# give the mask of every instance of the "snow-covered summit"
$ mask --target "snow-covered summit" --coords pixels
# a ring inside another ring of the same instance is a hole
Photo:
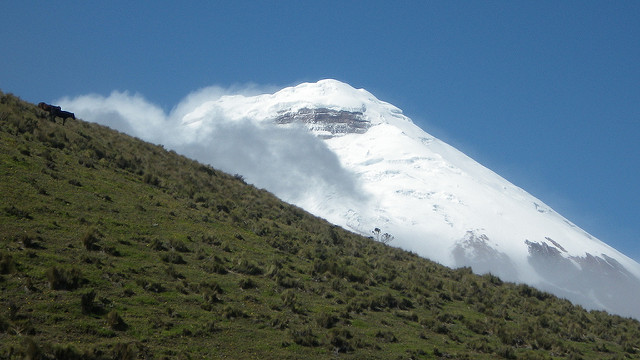
[[[339,225],[367,235],[376,227],[396,237],[393,244],[449,266],[471,266],[475,272],[496,274],[507,280],[526,283],[570,299],[589,308],[600,308],[640,318],[640,306],[629,300],[640,298],[640,265],[578,227],[539,200],[462,153],[419,128],[395,106],[378,99],[370,93],[335,80],[322,80],[316,83],[305,83],[270,94],[254,96],[225,96],[204,103],[181,119],[194,136],[208,136],[217,118],[224,117],[227,121],[250,122],[262,127],[303,128],[322,140],[324,146],[334,154],[364,196],[355,197],[334,188],[325,188],[315,181],[308,181],[308,188],[297,197],[286,199]],[[321,175],[309,174],[309,180],[316,176],[331,177],[334,170],[319,168]]]
[[[183,119],[183,124],[192,124],[201,121],[203,117],[214,112],[223,112],[225,116],[235,120],[246,119],[273,119],[285,113],[294,113],[304,109],[327,109],[337,111],[357,112],[362,113],[365,119],[373,125],[385,122],[412,122],[409,118],[403,115],[401,110],[390,104],[380,100],[364,89],[356,89],[347,84],[331,79],[326,79],[315,83],[304,83],[294,87],[288,87],[272,94],[264,94],[256,96],[231,95],[223,96],[218,99],[206,102],[187,115]]]

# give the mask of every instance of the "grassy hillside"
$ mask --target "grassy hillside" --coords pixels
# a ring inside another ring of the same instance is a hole
[[[467,268],[452,270],[416,256],[340,229],[243,182],[242,177],[228,175],[162,148],[92,123],[70,120],[64,125],[50,122],[41,110],[11,95],[0,93],[0,358],[69,358],[86,359],[181,358],[259,358],[263,359],[332,358],[428,359],[433,358],[615,359],[640,357],[640,322],[585,309],[527,286],[505,283],[492,275],[476,276]]]

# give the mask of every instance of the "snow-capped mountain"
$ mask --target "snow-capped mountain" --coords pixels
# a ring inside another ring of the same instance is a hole
[[[470,266],[477,273],[493,273],[508,281],[523,282],[571,300],[588,308],[604,309],[614,313],[640,318],[640,264],[590,235],[541,201],[417,126],[396,107],[378,99],[368,92],[334,80],[324,80],[283,89],[275,93],[255,96],[224,96],[205,102],[180,118],[186,138],[210,137],[220,118],[237,123],[248,122],[263,129],[278,129],[290,131],[291,139],[303,129],[308,143],[315,141],[323,145],[323,150],[336,157],[339,164],[334,168],[319,163],[307,177],[298,177],[295,183],[304,190],[292,195],[275,186],[267,188],[286,200],[336,224],[368,236],[394,235],[392,244],[451,267]],[[345,177],[354,183],[351,187],[331,186],[332,175],[338,184]],[[285,172],[281,176],[285,185],[289,174]],[[287,152],[298,152],[292,146]],[[318,176],[327,181],[315,181]],[[289,141],[286,136],[278,142]],[[254,164],[259,167],[269,164]]]

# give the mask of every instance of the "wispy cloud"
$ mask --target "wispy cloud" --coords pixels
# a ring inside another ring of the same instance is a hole
[[[125,133],[142,138],[148,141],[157,142],[165,137],[166,127],[169,123],[167,116],[161,108],[148,102],[142,95],[115,91],[106,97],[94,94],[85,95],[74,98],[63,98],[57,102],[64,107],[72,110],[78,117],[107,126]]]

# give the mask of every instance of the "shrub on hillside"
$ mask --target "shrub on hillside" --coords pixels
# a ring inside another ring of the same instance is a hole
[[[59,268],[55,266],[46,271],[46,276],[52,290],[73,290],[79,287],[84,281],[80,272],[80,271],[74,268],[70,269]]]
[[[394,334],[390,331],[386,330],[380,330],[376,332],[375,337],[380,341],[388,343],[393,343],[398,342],[398,340]]]
[[[170,264],[165,270],[166,274],[170,276],[171,278],[176,279],[184,279],[185,277],[185,276],[176,270],[174,266]]]
[[[9,321],[4,318],[4,317],[0,315],[0,334],[4,333],[9,329],[10,325],[11,325]]]
[[[228,272],[226,268],[223,264],[216,262],[209,262],[211,263],[206,263],[201,266],[203,270],[211,274],[217,274],[224,275],[228,273]]]
[[[114,346],[113,353],[113,359],[133,360],[138,358],[138,352],[135,345],[132,343],[127,344],[123,343],[119,343]]]
[[[82,313],[87,315],[95,313],[101,313],[103,309],[101,305],[99,305],[94,302],[96,295],[95,291],[92,290],[89,292],[81,295],[81,307]]]
[[[285,307],[291,308],[291,309],[295,311],[296,305],[297,300],[295,292],[290,289],[286,289],[281,295],[281,299]]]
[[[218,295],[215,291],[207,289],[202,292],[203,302],[201,306],[201,308],[207,311],[212,311],[213,307],[215,304],[223,302],[218,296]]]
[[[257,288],[257,284],[250,278],[242,278],[239,282],[239,284],[240,288],[245,289]]]
[[[284,273],[279,275],[275,277],[278,285],[283,287],[284,288],[305,288],[302,284],[299,279],[293,278],[287,273],[282,272]]]
[[[42,240],[43,241],[42,237],[30,235],[25,233],[18,236],[17,239],[18,242],[21,243],[24,248],[37,249],[45,249],[45,247],[41,245]]]
[[[156,251],[168,251],[168,249],[163,242],[157,239],[153,239],[151,243],[147,245],[147,246]]]
[[[177,264],[186,264],[186,262],[182,257],[181,255],[175,252],[170,252],[162,256],[162,260],[168,263]]]
[[[154,186],[158,186],[160,183],[160,182],[159,178],[155,175],[149,173],[145,173],[143,177],[143,181],[145,184],[149,184]]]
[[[238,259],[233,269],[233,270],[243,274],[250,275],[259,275],[263,273],[263,270],[257,265],[245,259]]]
[[[293,341],[297,344],[302,346],[311,347],[319,346],[319,343],[311,328],[309,327],[303,329],[291,330],[290,333]]]
[[[127,330],[128,326],[118,313],[114,309],[107,314],[106,322],[107,320],[107,325],[114,330],[122,331]]]
[[[137,279],[136,282],[139,286],[141,286],[144,290],[156,293],[161,293],[165,291],[165,287],[161,284],[157,282],[150,282],[146,280],[142,279]]]
[[[82,360],[87,359],[93,359],[97,358],[91,355],[93,354],[86,354],[88,353],[83,354],[77,351],[73,346],[69,346],[55,345],[51,350],[54,359]]]
[[[23,354],[25,359],[40,359],[44,357],[44,354],[40,346],[30,337],[26,337],[24,340],[24,354]]]
[[[318,326],[328,329],[332,328],[338,322],[338,318],[332,314],[331,314],[327,312],[320,312],[316,317],[316,322]]]
[[[83,245],[87,250],[92,251],[98,250],[101,248],[97,244],[99,240],[99,234],[97,230],[95,229],[89,229],[83,236],[81,240]]]
[[[354,350],[349,341],[353,336],[349,330],[343,329],[333,329],[329,332],[328,339],[329,343],[335,352],[339,353],[343,353],[350,352]]]
[[[169,246],[172,250],[183,253],[190,252],[190,250],[183,241],[176,239],[171,239],[169,242]]]
[[[226,305],[222,312],[222,316],[223,316],[228,319],[239,318],[245,318],[249,316],[241,309],[237,307],[231,306],[227,306]]]
[[[199,292],[203,292],[206,290],[210,290],[218,294],[222,294],[225,292],[224,291],[217,282],[213,281],[204,282],[206,281],[204,281],[199,284],[198,284],[197,288]]]
[[[34,218],[26,211],[19,209],[14,206],[9,206],[11,207],[5,207],[4,210],[7,215],[14,216],[18,218],[18,219],[22,219],[22,218],[30,220]]]
[[[11,255],[3,253],[0,253],[0,274],[8,274],[13,273],[16,269],[15,261],[13,259]]]

